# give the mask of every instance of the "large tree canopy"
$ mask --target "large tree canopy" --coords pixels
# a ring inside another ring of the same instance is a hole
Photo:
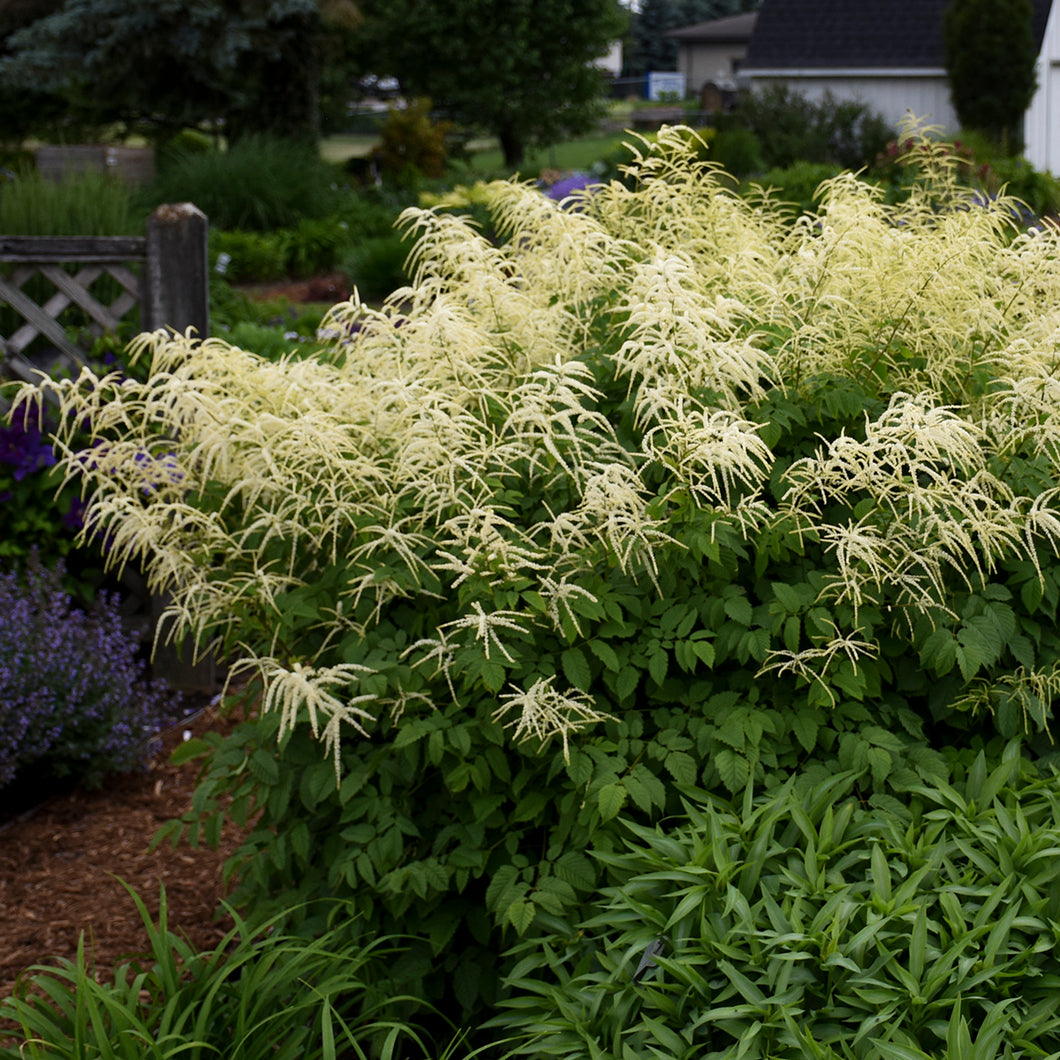
[[[944,17],[946,60],[953,105],[963,126],[984,132],[995,142],[1013,151],[1022,149],[1022,119],[1037,87],[1035,66],[1037,57],[1032,27],[1033,10],[1030,0],[951,0]]]
[[[125,0],[70,0],[59,10],[13,33],[7,40],[7,56],[0,63],[0,86],[9,89],[43,89],[62,97],[75,121],[100,124],[116,121],[166,130],[205,121],[223,120],[231,133],[251,129],[295,136],[315,136],[318,126],[316,85],[327,31],[351,26],[357,10],[349,0],[154,0],[147,4],[130,4]]]
[[[592,65],[624,31],[626,16],[615,0],[367,0],[360,5],[366,17],[361,40],[379,65],[398,78],[407,93],[430,97],[447,115],[465,123],[483,125],[500,139],[507,166],[519,165],[529,144],[547,144],[592,127],[603,105],[603,74]]]
[[[15,146],[33,132],[46,128],[50,121],[58,117],[63,109],[61,101],[42,91],[36,86],[13,88],[0,79],[0,143],[7,142]],[[62,0],[0,0],[0,62],[9,53],[8,40],[17,31],[53,13],[62,6]]]

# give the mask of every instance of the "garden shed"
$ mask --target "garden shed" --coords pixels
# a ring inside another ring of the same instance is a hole
[[[677,69],[683,75],[687,93],[695,95],[701,94],[705,85],[712,84],[723,87],[733,84],[747,53],[748,47],[757,18],[757,12],[749,12],[703,22],[669,31],[666,36],[677,43]]]
[[[957,130],[957,119],[949,97],[942,29],[943,15],[949,0],[762,0],[739,72],[739,83],[751,89],[780,83],[816,100],[827,93],[839,99],[857,99],[877,111],[896,126],[909,113],[951,132]],[[1060,175],[1060,19],[1052,0],[1032,0],[1034,37],[1038,48],[1038,90],[1025,118],[1025,154],[1033,165]]]

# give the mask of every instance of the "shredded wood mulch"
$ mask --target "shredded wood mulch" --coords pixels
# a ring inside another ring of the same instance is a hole
[[[0,824],[0,997],[10,994],[19,975],[30,966],[58,957],[74,958],[82,931],[94,957],[98,976],[106,978],[117,959],[147,950],[147,938],[137,907],[116,876],[135,888],[153,915],[157,915],[161,884],[166,890],[170,928],[204,950],[218,943],[232,923],[214,918],[223,895],[223,863],[241,841],[237,828],[228,823],[218,850],[190,847],[183,841],[175,850],[167,840],[153,851],[148,848],[153,836],[164,823],[188,810],[200,763],[193,761],[179,767],[168,763],[169,755],[189,731],[198,737],[208,730],[226,731],[237,725],[238,717],[223,717],[211,703],[166,734],[147,771],[113,778],[97,791],[76,790],[56,796]]]

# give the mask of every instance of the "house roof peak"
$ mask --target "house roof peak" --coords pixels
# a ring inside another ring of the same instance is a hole
[[[877,69],[941,68],[946,64],[941,23],[948,0],[762,0],[743,70],[760,69],[850,68]],[[1033,0],[1035,44],[1040,49],[1052,0]]]

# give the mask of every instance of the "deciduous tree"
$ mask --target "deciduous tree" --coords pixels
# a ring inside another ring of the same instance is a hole
[[[507,166],[519,166],[528,145],[549,143],[590,129],[603,109],[603,73],[592,64],[624,30],[625,16],[615,0],[409,0],[367,0],[360,6],[366,17],[362,39],[369,53],[401,82],[407,94],[430,97],[446,115],[464,123],[482,125],[499,138]]]

